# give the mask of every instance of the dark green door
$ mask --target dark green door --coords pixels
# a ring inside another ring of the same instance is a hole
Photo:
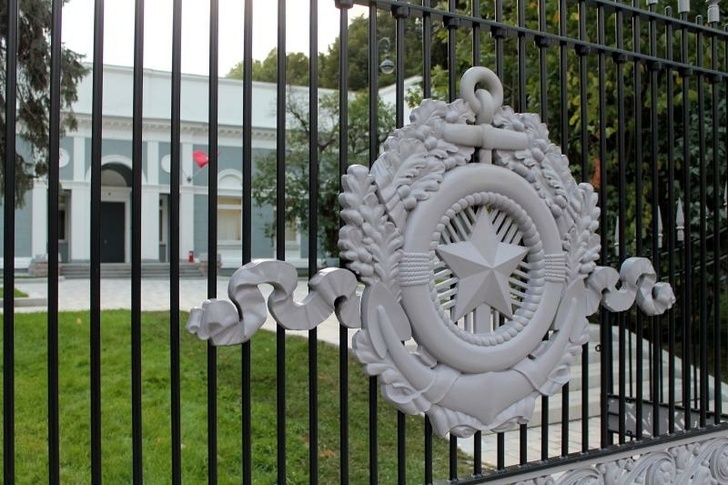
[[[107,263],[124,262],[125,258],[125,204],[122,202],[101,202],[101,262]]]

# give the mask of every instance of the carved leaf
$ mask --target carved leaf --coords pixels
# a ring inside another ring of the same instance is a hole
[[[348,267],[358,274],[364,282],[371,281],[374,271],[373,257],[370,247],[363,243],[365,238],[362,228],[365,221],[365,215],[362,211],[364,200],[368,195],[372,196],[375,190],[372,179],[367,168],[359,165],[352,165],[342,179],[343,190],[339,197],[339,202],[342,208],[341,215],[346,224],[341,230],[338,244],[342,257],[348,261]]]
[[[439,101],[425,100],[411,115],[412,124],[399,129],[392,134],[384,143],[384,152],[371,169],[382,201],[387,208],[387,212],[396,226],[401,229],[405,223],[407,211],[412,210],[418,201],[427,199],[430,193],[438,190],[443,174],[456,166],[466,163],[474,151],[473,147],[459,146],[445,141],[442,128],[447,124],[465,123],[474,119],[473,114],[467,104],[460,100],[450,104]]]

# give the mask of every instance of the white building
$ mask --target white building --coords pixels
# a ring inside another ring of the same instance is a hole
[[[179,254],[169,255],[169,233],[171,76],[170,72],[144,71],[143,119],[142,261],[168,262],[173,256],[187,261],[191,250],[196,260],[207,255],[207,167],[198,168],[193,159],[193,152],[208,152],[208,77],[183,74],[181,81],[181,156]],[[131,262],[131,199],[133,72],[129,67],[104,66],[102,151],[101,166],[102,262]],[[78,121],[78,130],[67,133],[61,141],[60,168],[61,190],[59,226],[59,250],[62,263],[90,261],[91,142],[92,78],[89,74],[78,86],[79,99],[72,108]],[[219,81],[218,220],[218,250],[224,267],[238,267],[242,261],[242,108],[243,82],[222,77]],[[33,258],[47,254],[47,187],[43,181],[27,194],[25,206],[18,211],[16,229],[16,268],[27,268]],[[253,82],[252,127],[252,163],[275,150],[276,136],[276,84]],[[273,220],[272,208],[254,207],[252,253],[254,258],[274,257],[274,242],[265,235],[264,226]],[[287,256],[293,262],[305,258],[306,249],[295,231],[288,231]],[[394,86],[382,89],[382,98],[394,104]]]

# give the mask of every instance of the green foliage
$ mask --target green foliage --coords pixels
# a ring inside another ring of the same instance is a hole
[[[347,61],[349,81],[348,86],[349,91],[359,91],[369,87],[369,22],[367,17],[361,15],[351,20],[348,29],[348,44]],[[404,76],[409,77],[422,74],[422,55],[421,51],[422,33],[421,22],[417,22],[413,16],[402,19],[404,30]],[[379,9],[377,16],[377,46],[378,58],[377,65],[388,56],[393,62],[397,63],[396,42],[396,19],[388,12]],[[338,36],[325,53],[318,53],[318,83],[320,88],[339,89],[339,64],[340,40]],[[287,52],[286,57],[286,84],[305,86],[309,81],[309,57],[301,52]],[[254,81],[276,82],[278,77],[277,49],[273,48],[264,60],[253,60],[252,77]],[[433,48],[434,62],[444,64],[446,54],[443,44],[436,44]],[[227,77],[243,79],[243,63],[239,62],[228,72]],[[380,74],[378,80],[380,87],[394,83],[396,74]],[[389,40],[389,47],[386,46],[385,38]]]
[[[309,59],[305,54],[298,52],[295,52],[286,54],[286,83],[292,85],[307,85],[309,81]],[[253,60],[252,71],[253,80],[267,82],[277,82],[278,76],[278,68],[277,49],[273,48],[263,61],[257,60]],[[228,72],[227,77],[238,79],[244,79],[243,62],[239,62]]]
[[[36,313],[15,315],[16,474],[18,483],[45,483],[48,477],[47,408],[47,349],[46,314]],[[61,483],[89,483],[90,475],[89,319],[87,311],[59,314],[59,391]],[[132,460],[130,311],[106,311],[102,314],[101,385],[102,470],[104,483],[132,483]],[[170,372],[169,313],[143,313],[142,318],[142,420],[143,472],[146,483],[169,483],[171,475]],[[180,357],[182,460],[182,476],[184,483],[205,483],[207,478],[207,345],[180,328]],[[276,443],[277,401],[276,336],[263,330],[251,339],[252,382],[252,433],[253,483],[275,483],[277,470]],[[290,335],[286,340],[286,402],[287,484],[308,483],[309,428],[308,423],[308,366],[308,340]],[[242,479],[241,457],[241,384],[240,347],[217,348],[218,471],[222,483],[240,483]],[[339,348],[320,342],[318,348],[319,483],[337,483],[339,479]],[[368,479],[368,406],[369,380],[359,364],[349,357],[349,433],[351,483],[365,483]],[[397,473],[397,446],[396,411],[381,399],[377,400],[379,453],[379,482],[395,484]],[[407,477],[414,481],[423,478],[423,418],[407,416]],[[433,471],[437,478],[446,477],[448,464],[448,442],[435,438],[433,442]],[[467,475],[467,457],[459,456],[460,472]]]
[[[356,91],[369,87],[369,18],[362,16],[355,17],[350,23],[348,29],[348,41],[347,62],[349,81],[348,89]],[[404,29],[404,78],[422,74],[422,24],[411,16],[403,19]],[[397,61],[396,44],[396,20],[392,14],[383,10],[378,10],[376,36],[378,58],[377,65],[383,61],[386,54],[396,65]],[[335,89],[339,89],[339,64],[340,40],[338,36],[324,55],[320,56],[321,78],[326,81],[321,85]],[[434,64],[444,64],[446,57],[444,45],[436,43],[433,47]],[[397,73],[387,74],[380,73],[378,79],[380,87],[394,83]],[[386,52],[386,43],[385,38],[390,40],[388,52]]]
[[[685,180],[694,187],[690,200],[690,221],[696,232],[701,220],[700,207],[706,207],[708,217],[722,205],[722,191],[716,192],[713,187],[724,187],[726,178],[724,137],[726,121],[725,83],[712,84],[704,77],[700,87],[695,77],[688,78],[687,98],[691,107],[686,121],[682,114],[684,78],[675,70],[653,71],[647,63],[622,62],[611,55],[600,56],[593,50],[581,56],[572,46],[564,49],[552,43],[540,48],[535,39],[506,35],[497,41],[493,36],[480,33],[479,63],[495,70],[503,81],[505,96],[504,104],[513,106],[516,111],[539,113],[549,128],[551,140],[560,146],[569,159],[575,177],[603,188],[607,198],[599,203],[610,227],[608,236],[612,238],[618,212],[623,211],[627,222],[624,249],[628,255],[648,252],[657,226],[653,221],[654,200],[659,206],[666,228],[671,228],[665,218],[672,201],[667,198],[668,172],[668,154],[672,152],[675,166],[676,196],[685,201]],[[657,24],[653,35],[646,19],[634,25],[625,13],[621,25],[616,11],[605,9],[605,29],[602,35],[598,32],[599,9],[567,2],[566,23],[562,27],[558,2],[546,2],[542,20],[536,2],[527,2],[521,19],[515,2],[502,2],[502,12],[496,13],[492,2],[480,1],[480,14],[487,18],[499,17],[505,25],[522,25],[529,29],[580,38],[580,28],[585,40],[623,49],[666,57],[668,48],[664,25]],[[473,64],[473,41],[470,27],[456,30],[455,54],[456,79]],[[684,62],[709,67],[712,62],[709,39],[704,37],[702,51],[696,49],[697,35],[692,31],[687,35],[688,57]],[[446,99],[455,93],[449,93],[449,71],[437,66],[432,73],[434,98]],[[697,160],[702,160],[707,185],[706,204],[700,204],[698,190],[701,176]],[[434,25],[436,43],[447,44],[449,31],[441,25]],[[680,57],[681,32],[675,28],[671,47],[676,60]],[[718,153],[712,154],[712,125],[718,125]],[[705,15],[705,5],[699,4],[686,16],[693,21],[700,14]],[[711,119],[713,91],[719,100],[718,119]],[[458,13],[471,13],[469,2],[458,2]],[[668,119],[674,119],[675,138],[668,137]],[[661,3],[660,9],[669,6],[677,13],[677,1]],[[686,142],[691,156],[687,164],[683,158],[683,147]],[[673,100],[668,100],[668,80],[675,86]],[[719,163],[719,179],[713,180],[713,163]],[[690,139],[683,140],[682,129],[688,123]],[[703,106],[698,103],[701,89],[704,95]],[[656,135],[656,144],[651,143],[653,131]],[[653,166],[658,174],[653,183]],[[565,63],[565,72],[561,73],[562,59]],[[705,144],[701,149],[701,129]],[[447,8],[446,2],[441,2],[439,8]],[[563,82],[566,87],[565,94],[560,90]],[[668,108],[668,101],[672,101],[672,113]],[[654,121],[652,109],[654,103],[656,107]],[[635,224],[639,213],[641,225]],[[585,96],[582,100],[582,77]],[[602,180],[602,169],[607,177]]]
[[[25,192],[33,186],[34,178],[46,176],[50,161],[48,151],[48,133],[50,98],[50,67],[51,63],[50,40],[50,30],[52,17],[51,0],[24,0],[19,3],[17,69],[17,119],[20,138],[26,142],[30,150],[30,158],[16,154],[15,201],[17,207],[23,206]],[[64,128],[75,129],[76,121],[70,110],[71,104],[77,100],[77,83],[86,75],[87,70],[81,63],[82,56],[66,48],[61,49],[61,103],[66,112],[62,122]],[[7,4],[3,3],[0,7],[0,36],[3,48],[0,58],[2,65],[0,72],[0,85],[6,86],[6,55],[8,28]],[[4,92],[0,94],[0,132],[4,135],[6,128],[5,111],[6,99]],[[0,146],[0,161],[5,159],[6,143],[2,142]],[[4,177],[5,165],[0,163],[0,174]],[[0,184],[0,193],[5,187]]]
[[[339,110],[337,93],[320,97],[318,114],[319,118],[317,151],[319,168],[318,227],[321,255],[327,257],[336,255],[339,225],[338,210],[339,177]],[[347,165],[358,163],[369,166],[375,155],[369,155],[369,129],[368,96],[362,93],[369,87],[369,21],[366,16],[353,18],[348,28],[348,51],[347,60],[349,81],[348,88],[352,94],[349,104]],[[286,143],[287,149],[285,157],[286,209],[285,217],[287,225],[297,227],[300,232],[307,232],[309,199],[308,174],[310,133],[307,102],[302,95],[289,94],[286,104],[289,120]],[[253,198],[258,205],[276,207],[276,153],[259,161],[253,183]],[[402,19],[405,36],[404,75],[408,77],[422,73],[422,58],[421,51],[422,25],[413,16]],[[379,10],[377,16],[377,48],[380,63],[387,55],[396,64],[396,19],[388,12]],[[319,88],[339,89],[339,63],[340,41],[338,37],[326,51],[318,55]],[[300,52],[286,54],[286,84],[307,86],[309,80],[309,58]],[[263,61],[253,61],[252,77],[257,81],[276,82],[278,78],[277,50],[273,49]],[[395,128],[393,107],[387,106],[380,100],[378,104],[378,144]],[[444,44],[434,44],[434,63],[444,64],[445,54]],[[395,74],[379,74],[380,87],[395,82]],[[228,73],[229,77],[243,79],[243,69],[241,62]],[[274,237],[275,223],[266,226],[267,236]],[[389,39],[389,51],[385,52],[385,39]]]
[[[322,255],[328,257],[336,255],[339,227],[338,206],[338,195],[340,191],[339,168],[339,137],[340,115],[338,93],[324,94],[319,98],[316,155],[319,169],[318,198],[318,233]],[[286,209],[284,216],[287,225],[296,226],[300,232],[306,233],[309,229],[309,169],[310,159],[309,144],[312,132],[309,122],[308,97],[290,90],[286,102],[286,110],[290,118],[286,134],[285,175]],[[351,96],[348,106],[347,135],[347,165],[356,164],[369,165],[371,161],[369,150],[369,97],[364,93],[359,93]],[[253,198],[257,205],[275,207],[277,202],[276,191],[277,155],[273,153],[258,162],[256,175],[253,180]],[[377,109],[378,128],[377,139],[380,144],[395,127],[394,109],[379,99]],[[275,233],[275,222],[266,226],[267,235],[273,237]]]
[[[19,298],[29,297],[28,296],[28,294],[16,288],[14,288],[13,291],[14,297]],[[0,286],[0,296],[3,292],[3,287]]]

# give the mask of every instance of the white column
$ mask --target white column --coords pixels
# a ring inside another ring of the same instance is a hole
[[[187,181],[187,177],[191,177],[194,173],[193,162],[193,145],[190,143],[183,143],[181,149],[181,159],[180,163],[182,170],[182,174],[181,185],[189,185],[192,183]]]
[[[179,259],[187,260],[189,250],[194,250],[194,194],[189,187],[182,187],[180,192],[179,211],[180,209],[179,226]],[[195,257],[200,257],[196,253]]]
[[[90,259],[90,188],[87,186],[83,187],[76,187],[71,190],[70,215],[71,228],[70,233],[70,259],[73,261]]]
[[[159,185],[159,166],[160,162],[159,153],[159,146],[158,142],[152,141],[147,141],[147,183],[150,185]]]
[[[142,259],[157,261],[159,260],[159,167],[160,163],[159,150],[159,144],[155,141],[147,141],[147,172],[146,174],[147,186],[142,189]]]
[[[32,236],[32,249],[31,256],[45,255],[47,251],[48,236],[47,231],[48,222],[47,207],[48,196],[46,184],[40,180],[35,180],[33,188],[31,192],[32,202],[32,226],[31,230]]]
[[[73,187],[71,191],[70,204],[67,208],[67,216],[70,220],[70,232],[67,236],[69,243],[69,259],[73,261],[90,259],[90,187],[85,183],[86,171],[86,137],[76,135],[73,139],[73,153],[71,161],[73,169],[73,181],[77,183],[84,183],[84,187]]]
[[[73,180],[80,182],[85,180],[86,172],[85,162],[86,160],[86,138],[82,137],[73,137],[73,154],[71,162],[73,166]]]
[[[142,239],[141,243],[142,251],[141,258],[145,260],[159,261],[159,191],[157,185],[143,188],[142,193],[142,228],[141,235]]]
[[[180,190],[179,245],[179,258],[185,260],[187,259],[189,251],[194,249],[194,195],[192,187],[187,182],[186,177],[183,176]],[[181,151],[181,165],[185,174],[192,175],[193,163],[192,157],[193,147],[191,143],[183,143]]]

